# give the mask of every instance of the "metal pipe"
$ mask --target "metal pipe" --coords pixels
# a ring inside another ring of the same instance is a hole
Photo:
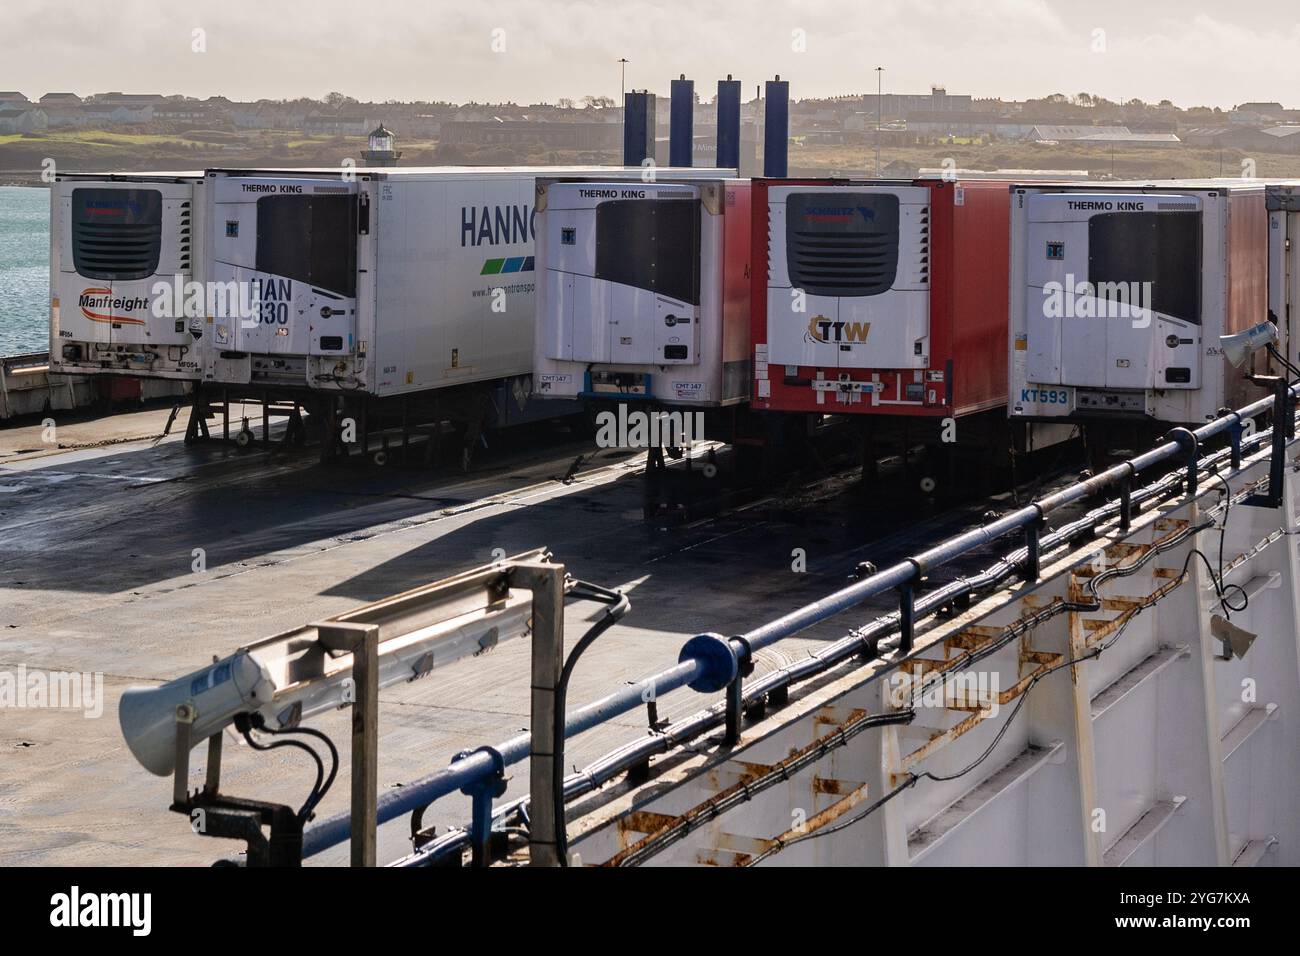
[[[716,104],[716,146],[715,167],[727,169],[734,168],[738,170],[738,175],[743,175],[744,171],[740,169],[741,83],[729,74],[726,80],[719,80]]]
[[[590,792],[634,766],[725,724],[726,708],[716,704],[653,736],[643,736],[605,755],[564,781],[566,799],[575,799]],[[898,627],[899,619],[895,613],[877,618],[872,624],[799,661],[764,675],[746,688],[742,701],[747,704],[783,692],[786,687],[821,673],[859,652],[861,647]],[[917,606],[918,615],[928,614],[958,595],[993,587],[1013,573],[1020,551],[1009,554],[980,575],[959,580],[928,594]],[[1121,502],[1111,502],[1040,539],[1043,554],[1062,546],[1103,519],[1120,513]],[[398,862],[404,866],[418,866],[464,844],[469,835],[453,832],[427,845],[415,854]],[[1182,479],[1174,473],[1133,495],[1138,503],[1169,493]],[[526,796],[498,809],[497,819],[504,819],[527,804]],[[902,655],[866,679],[878,679],[906,662]],[[879,651],[894,651],[900,647],[901,637],[878,641]],[[1203,459],[1209,467],[1231,455],[1228,449]],[[1267,438],[1266,432],[1252,439],[1251,446],[1263,445]]]
[[[860,604],[868,599],[911,582],[915,576],[1047,517],[1052,512],[1088,497],[1182,453],[1185,445],[1171,440],[1147,452],[980,527],[964,533],[730,640],[737,653],[757,651]],[[642,705],[647,686],[655,699],[689,684],[705,670],[703,662],[689,658],[638,683],[628,685],[572,713],[565,724],[567,739]],[[492,761],[476,752],[447,768],[380,796],[378,810],[379,823],[413,811],[463,787],[492,771]],[[870,625],[791,666],[767,674],[749,684],[744,693],[746,703],[854,655],[864,643],[898,627],[901,614],[882,615]],[[340,814],[317,823],[304,833],[304,858],[348,838],[348,814]],[[1119,499],[1050,534],[1039,536],[1040,554],[1046,554],[1097,523],[1098,515],[1118,514],[1123,504]],[[984,585],[966,577],[916,599],[913,612],[918,620],[955,598]],[[1199,444],[1229,429],[1234,423],[1268,410],[1274,403],[1272,395],[1192,431]],[[979,576],[993,583],[1013,573],[1028,553],[1023,547],[996,562],[994,569]],[[497,748],[507,766],[528,756],[529,734],[520,734]],[[1131,498],[1139,503],[1184,478],[1174,474]],[[725,706],[721,705],[690,720],[715,725],[725,721]],[[628,758],[629,766],[657,746],[659,738],[649,738]],[[1229,448],[1203,459],[1211,463],[1230,456]],[[897,649],[899,640],[880,642],[881,651]],[[1266,435],[1256,435],[1250,444],[1258,445]],[[1287,387],[1294,398],[1300,384]]]
[[[678,168],[690,168],[693,164],[693,119],[694,97],[693,81],[687,80],[683,73],[678,79],[671,82],[670,115],[669,165]]]
[[[634,90],[624,95],[623,165],[632,167],[641,166],[648,159],[653,161],[655,136],[655,99],[645,90],[639,92]]]
[[[475,751],[444,768],[399,788],[385,791],[377,800],[377,821],[382,824],[421,808],[439,799],[468,787],[494,770],[494,760],[482,751]],[[566,740],[643,705],[647,687],[655,698],[688,685],[704,669],[700,662],[690,660],[678,664],[637,684],[628,685],[573,712],[566,721]],[[313,823],[304,833],[303,856],[309,857],[348,839],[350,834],[349,813],[340,813]],[[523,733],[511,738],[496,748],[506,767],[528,758],[530,751],[530,734]]]
[[[764,177],[783,178],[788,175],[789,88],[789,81],[782,81],[778,75],[774,80],[765,82],[764,168],[763,173]]]

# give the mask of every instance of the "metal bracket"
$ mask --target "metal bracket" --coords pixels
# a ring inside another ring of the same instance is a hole
[[[1271,455],[1268,488],[1267,493],[1258,493],[1248,496],[1242,503],[1248,507],[1280,508],[1283,502],[1283,495],[1286,449],[1289,440],[1294,437],[1294,414],[1293,393],[1291,387],[1285,378],[1280,376],[1251,376],[1255,384],[1272,385],[1274,394]]]
[[[378,652],[379,630],[378,625],[344,622],[332,622],[318,626],[319,642],[326,651],[350,651],[353,657],[352,672],[356,696],[352,704],[351,789],[351,865],[356,866],[376,866],[377,839],[378,673]]]
[[[208,737],[208,758],[203,789],[191,794],[188,790],[189,758],[195,714],[192,704],[186,702],[176,709],[176,751],[172,811],[186,815],[198,835],[244,841],[247,850],[246,865],[250,867],[296,867],[302,865],[302,822],[291,807],[269,802],[224,796],[219,791],[222,742],[220,732]],[[263,830],[266,825],[270,828],[269,839]]]

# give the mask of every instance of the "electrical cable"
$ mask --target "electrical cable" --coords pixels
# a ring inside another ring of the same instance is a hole
[[[753,866],[784,848],[795,844],[835,833],[854,825],[878,810],[891,800],[923,779],[944,782],[955,780],[971,772],[992,754],[1007,732],[1032,691],[1042,679],[1064,668],[1098,657],[1118,640],[1139,612],[1155,605],[1157,598],[1138,607],[1124,622],[1111,639],[1079,657],[1059,662],[1032,678],[1018,697],[1016,704],[986,749],[970,764],[953,774],[941,775],[926,771],[919,774],[909,773],[907,781],[885,795],[851,818],[788,840],[781,841],[746,862],[745,866]]]
[[[308,821],[313,810],[328,791],[336,778],[339,762],[337,748],[325,734],[311,728],[299,727],[275,730],[268,727],[260,714],[254,713],[236,718],[236,727],[242,734],[245,740],[254,750],[265,752],[285,747],[292,747],[308,753],[315,762],[317,773],[315,783],[302,807],[297,812],[297,817],[302,822]],[[304,742],[296,740],[277,740],[265,745],[254,739],[251,733],[253,729],[275,736],[295,734],[305,734],[322,740],[329,749],[332,761],[331,768],[327,776],[320,754]]]
[[[304,821],[310,820],[314,810],[331,788],[335,781],[339,767],[339,756],[337,748],[329,737],[320,731],[306,727],[294,727],[275,731],[266,731],[273,734],[304,734],[321,740],[329,750],[331,758],[331,768],[323,784],[311,798],[304,805],[300,812]]]
[[[754,865],[786,847],[840,831],[866,818],[891,800],[923,779],[944,782],[955,780],[971,772],[990,756],[1009,730],[1031,692],[1041,680],[1062,669],[1098,657],[1117,642],[1138,614],[1156,604],[1161,595],[1137,606],[1122,623],[1113,637],[1084,654],[1056,663],[1033,677],[1020,694],[1012,710],[987,747],[967,766],[952,774],[936,774],[929,771],[908,775],[908,780],[849,819],[788,840],[780,841],[746,862],[746,866]],[[1102,602],[1096,592],[1100,582],[1112,576],[1128,576],[1158,554],[1171,549],[1193,535],[1214,526],[1212,521],[1184,530],[1169,541],[1151,549],[1138,561],[1126,568],[1112,568],[1092,577],[1087,584],[1094,601],[1086,605],[1081,602],[1062,602],[1047,609],[1050,613],[1032,621],[1030,629],[1066,610],[1098,610]],[[1222,585],[1222,545],[1232,498],[1231,486],[1216,470],[1213,474],[1224,484],[1226,491],[1224,518],[1220,528],[1220,548],[1218,572],[1200,549],[1191,549],[1176,581],[1180,583],[1187,576],[1192,559],[1198,555],[1204,564],[1226,613],[1230,607],[1226,595],[1230,588],[1242,590],[1239,585]],[[982,648],[979,657],[969,653],[959,666],[966,666],[1002,647],[1020,633],[1018,628],[1015,633],[998,641],[995,648]],[[947,670],[957,669],[959,665],[954,662]],[[1244,604],[1234,610],[1244,609]]]
[[[568,593],[570,597],[598,601],[607,605],[605,612],[578,641],[565,661],[555,693],[552,759],[553,808],[555,824],[556,852],[559,865],[565,867],[569,866],[564,791],[564,748],[567,722],[566,705],[568,684],[579,658],[594,642],[630,609],[630,600],[620,591],[608,589],[584,581],[574,581]]]
[[[769,678],[786,675],[782,682],[760,681],[753,693],[767,693],[776,687],[787,686],[842,660],[850,653],[859,653],[869,640],[881,640],[872,631],[886,631],[897,626],[897,614],[881,617],[873,627],[857,629],[829,648],[830,654],[819,652],[810,656],[810,666],[788,666],[773,673]],[[960,578],[936,592],[936,600],[942,597],[942,592],[961,588],[978,593],[987,591],[1014,571],[1023,560],[1013,552],[977,576]],[[1082,534],[1091,532],[1101,518],[1118,512],[1119,503],[1112,501],[1043,538],[1044,554],[1063,546]],[[721,720],[712,709],[705,709],[672,730],[664,728],[653,735],[658,742],[657,751],[697,736]],[[1183,480],[1178,475],[1167,475],[1144,489],[1133,491],[1132,506],[1139,509],[1148,501],[1158,501],[1171,496]],[[626,759],[617,756],[624,751],[642,756],[647,748],[635,742],[605,757],[598,765],[603,769],[583,771],[590,785],[604,779],[609,767],[623,767]],[[464,831],[440,840],[423,862],[435,860],[462,847],[468,837]],[[523,797],[500,810],[501,820],[528,820],[528,797]],[[1153,550],[1163,551],[1180,543],[1189,535],[1213,526],[1211,522],[1182,531],[1176,538]],[[1093,590],[1105,577],[1135,573],[1145,559],[1129,568],[1112,568],[1089,583]],[[1243,451],[1262,445],[1267,439],[1267,431],[1242,440]],[[1057,610],[1034,616],[1029,627],[1072,607],[1055,604]],[[1214,464],[1227,459],[1226,449],[1209,456],[1205,467],[1212,472]],[[1074,609],[1096,610],[1100,603],[1079,604]],[[983,658],[984,654],[968,655],[968,660]]]
[[[1300,370],[1293,364],[1278,350],[1274,344],[1270,343],[1266,347],[1269,354],[1272,357],[1288,371],[1298,379],[1300,379]]]

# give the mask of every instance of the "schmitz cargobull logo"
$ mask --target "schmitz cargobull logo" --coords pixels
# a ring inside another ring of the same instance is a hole
[[[93,287],[82,290],[78,299],[78,305],[83,315],[92,322],[138,325],[146,325],[145,320],[117,314],[121,312],[131,312],[141,309],[148,309],[150,304],[148,298],[141,296],[114,296],[109,288]]]

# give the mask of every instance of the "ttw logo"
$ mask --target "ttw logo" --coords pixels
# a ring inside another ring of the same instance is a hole
[[[626,404],[619,404],[617,413],[607,410],[599,412],[596,417],[597,432],[596,443],[600,448],[630,448],[687,447],[704,438],[704,412],[671,412],[630,410]]]
[[[867,322],[853,322],[838,320],[832,320],[823,315],[814,315],[810,320],[807,328],[806,340],[821,344],[842,343],[865,343],[872,323]]]
[[[56,927],[70,928],[85,927],[130,927],[135,937],[149,936],[151,929],[151,893],[81,893],[78,886],[73,885],[69,893],[56,893],[51,898],[50,925]]]
[[[1132,318],[1134,328],[1147,328],[1152,320],[1150,310],[1153,298],[1151,282],[1105,282],[1094,284],[1088,281],[1076,282],[1073,274],[1067,273],[1064,283],[1053,280],[1046,283],[1043,288],[1044,299],[1043,313],[1046,318]]]
[[[938,675],[931,672],[929,679],[922,665],[916,663],[911,674],[901,669],[891,674],[888,691],[891,705],[897,709],[914,708],[952,709],[978,711],[984,718],[995,717],[999,710],[1000,677],[997,672],[969,671]]]
[[[0,708],[81,710],[84,718],[99,718],[103,712],[103,688],[104,678],[102,673],[47,672],[40,670],[29,670],[21,664],[16,671],[0,670]]]

